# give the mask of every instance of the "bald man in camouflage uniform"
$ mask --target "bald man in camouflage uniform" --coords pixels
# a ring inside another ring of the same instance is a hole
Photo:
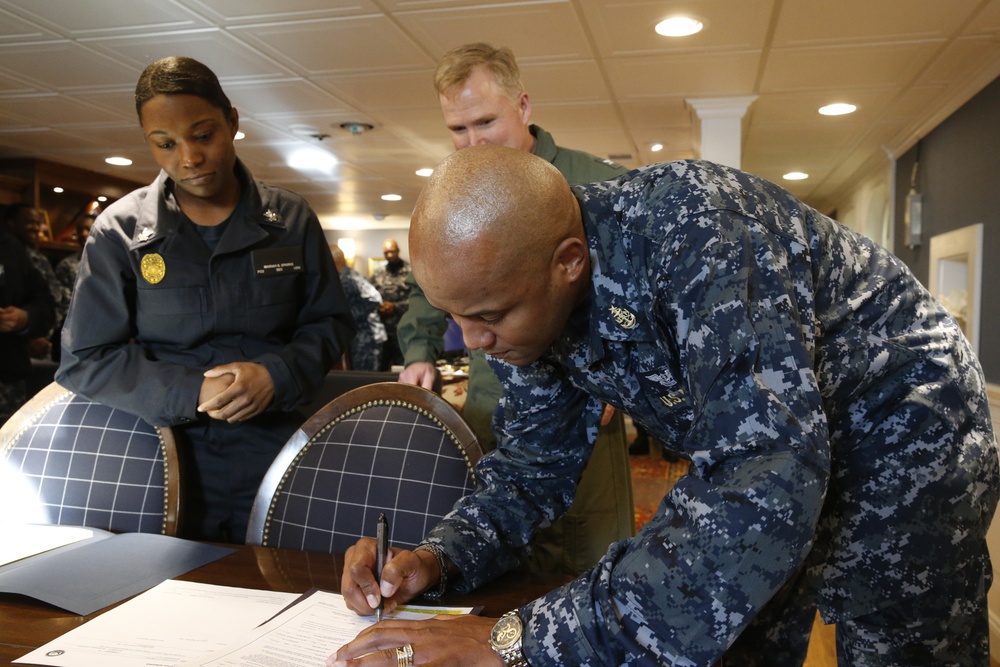
[[[503,145],[533,153],[556,167],[571,185],[613,178],[628,171],[623,166],[588,153],[557,145],[551,133],[530,122],[532,105],[520,77],[520,70],[512,50],[474,42],[456,47],[444,54],[434,74],[434,85],[456,150],[479,144]],[[574,505],[561,519],[539,532],[533,545],[533,558],[526,565],[530,571],[577,576],[598,562],[610,543],[634,535],[634,515],[630,472],[623,415],[610,412],[599,434],[589,468],[582,477]],[[407,280],[412,287],[408,310],[399,323],[399,340],[406,366],[399,380],[433,389],[439,380],[434,362],[443,351],[447,314],[430,306],[412,274]],[[470,350],[467,394],[461,415],[476,435],[485,453],[497,446],[491,423],[504,390],[480,350]]]
[[[534,528],[565,511],[596,434],[602,399],[625,411],[693,464],[635,538],[615,543],[596,569],[514,612],[523,627],[520,649],[530,665],[714,665],[802,665],[815,609],[837,626],[838,658],[845,665],[989,665],[986,593],[992,578],[985,538],[1000,488],[996,450],[981,368],[957,324],[893,254],[804,205],[783,190],[754,176],[706,162],[686,161],[650,166],[609,182],[566,188],[545,162],[507,149],[484,147],[459,152],[444,162],[418,202],[410,239],[413,268],[430,301],[452,312],[467,338],[485,346],[505,390],[499,448],[478,466],[479,489],[431,531],[424,548],[395,554],[381,582],[389,606],[440,583],[441,567],[423,552],[442,550],[447,584],[472,590],[516,565]],[[410,643],[417,663],[437,660],[460,644],[469,664],[516,664],[490,656],[488,619],[453,627],[440,621],[388,626],[362,635],[336,655]],[[342,586],[351,605],[362,611],[373,576],[362,573],[372,550],[363,542],[347,558],[354,577]],[[484,258],[495,251],[528,254],[529,277],[508,279]],[[436,243],[448,251],[485,246],[461,268],[438,262]],[[558,220],[563,232],[547,239],[530,232],[537,216]],[[495,216],[481,234],[447,241],[479,223],[470,213],[485,208]],[[461,289],[449,284],[451,270],[464,270],[470,279]],[[487,201],[471,210],[461,192]],[[477,639],[478,654],[453,637]]]

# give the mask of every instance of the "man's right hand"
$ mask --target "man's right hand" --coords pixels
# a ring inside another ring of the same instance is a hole
[[[357,543],[345,552],[345,563],[342,573],[341,592],[348,607],[360,615],[371,615],[378,603],[384,599],[384,610],[388,614],[399,605],[436,586],[440,579],[440,566],[433,554],[424,550],[410,551],[391,547],[383,569],[381,583],[375,579],[376,555],[375,539],[362,537]]]
[[[435,391],[435,387],[438,377],[438,372],[434,364],[427,362],[414,362],[409,365],[400,373],[399,382],[404,383],[418,385],[430,391]]]

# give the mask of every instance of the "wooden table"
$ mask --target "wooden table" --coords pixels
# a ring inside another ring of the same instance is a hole
[[[339,593],[343,556],[259,547],[241,546],[234,553],[176,578],[196,582],[300,593],[314,587]],[[88,616],[78,616],[32,599],[14,595],[0,594],[0,664],[7,664],[106,611],[100,611]],[[536,598],[564,582],[555,578],[545,579],[519,573],[511,573],[468,596],[450,592],[440,603],[455,606],[484,606],[483,616],[497,617]]]

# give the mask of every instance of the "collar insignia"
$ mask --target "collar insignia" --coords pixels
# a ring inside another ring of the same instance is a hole
[[[615,306],[611,306],[609,310],[618,325],[624,329],[631,329],[635,327],[637,323],[637,318],[635,314],[626,309]]]
[[[270,222],[274,223],[280,221],[280,216],[276,212],[271,209],[267,209],[264,213],[264,217]]]
[[[138,236],[138,241],[146,241],[154,235],[154,232],[152,228],[147,227],[142,230]]]

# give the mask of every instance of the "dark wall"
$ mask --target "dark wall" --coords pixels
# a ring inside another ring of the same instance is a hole
[[[929,270],[929,240],[932,236],[978,223],[984,224],[981,315],[979,355],[988,382],[1000,383],[1000,348],[993,343],[996,331],[1000,330],[1000,79],[996,79],[920,141],[918,145],[898,159],[896,177],[895,253],[909,266],[923,283],[927,285]],[[911,249],[907,247],[904,220],[905,200],[910,188],[911,169],[919,154],[917,185],[923,197],[923,225],[922,244]]]

